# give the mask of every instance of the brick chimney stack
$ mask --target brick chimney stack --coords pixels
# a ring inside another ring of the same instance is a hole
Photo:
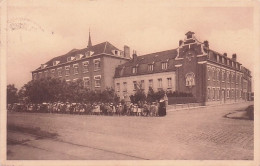
[[[124,47],[124,57],[126,58],[130,58],[130,46],[129,48],[126,44]]]
[[[233,55],[232,53],[232,58],[235,62],[237,58],[237,55],[234,53]]]

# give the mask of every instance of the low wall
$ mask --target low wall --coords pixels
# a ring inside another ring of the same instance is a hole
[[[192,97],[168,97],[168,105],[176,104],[180,104],[193,103],[197,103],[197,102],[196,98]]]

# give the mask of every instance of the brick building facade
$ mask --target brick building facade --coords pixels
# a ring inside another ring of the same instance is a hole
[[[237,60],[236,54],[232,54],[232,58],[227,57],[227,54],[221,54],[210,49],[208,41],[201,42],[196,39],[193,32],[187,32],[184,40],[179,40],[179,47],[175,49],[139,56],[133,55],[133,59],[117,67],[115,74],[115,88],[120,98],[134,94],[137,84],[147,92],[150,86],[156,91],[162,89],[183,92],[191,92],[198,102],[209,105],[210,104],[233,102],[239,102],[237,101],[247,100],[251,92],[251,72],[240,64]]]

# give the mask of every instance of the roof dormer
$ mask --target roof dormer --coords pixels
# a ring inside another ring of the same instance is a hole
[[[88,57],[92,56],[94,53],[93,51],[87,51],[86,53],[85,51],[85,56]]]
[[[41,64],[41,69],[43,69],[47,67],[47,65],[45,64]]]
[[[82,58],[83,56],[83,54],[77,54],[75,57],[76,60],[78,60]]]
[[[53,66],[55,66],[59,64],[61,62],[59,61],[53,61]]]
[[[67,57],[67,62],[69,62],[75,59],[75,57],[73,56],[69,56],[71,57]]]

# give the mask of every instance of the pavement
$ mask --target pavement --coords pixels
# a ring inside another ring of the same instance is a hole
[[[226,118],[226,115],[238,110],[243,110],[248,106],[253,104],[253,102],[240,103],[210,107],[201,107],[175,111],[168,108],[166,117],[143,117],[121,116],[72,115],[62,114],[30,113],[20,113],[16,112],[8,113],[7,156],[7,160],[45,160],[110,160],[253,160],[254,128],[254,122],[250,120]],[[47,132],[52,134],[46,134]]]

